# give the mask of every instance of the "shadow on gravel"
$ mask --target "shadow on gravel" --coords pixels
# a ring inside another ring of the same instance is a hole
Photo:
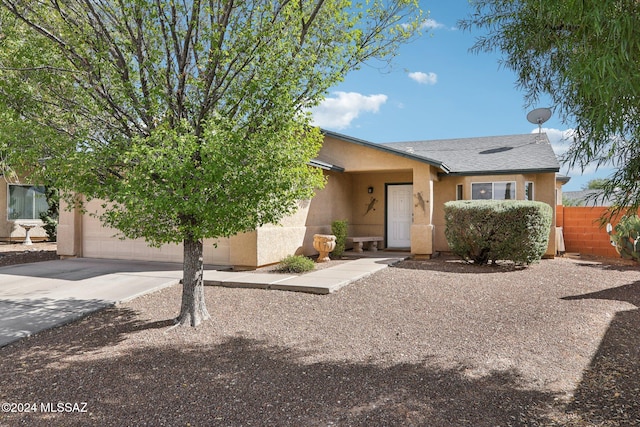
[[[181,346],[177,344],[164,347],[138,348],[106,357],[90,353],[125,339],[128,332],[165,326],[162,322],[147,323],[136,321],[130,311],[114,308],[88,319],[93,329],[86,324],[76,328],[77,338],[54,340],[56,331],[50,331],[46,347],[33,342],[29,345],[15,345],[0,349],[0,402],[86,402],[87,413],[0,413],[0,424],[42,426],[56,425],[77,426],[167,425],[218,426],[254,425],[301,426],[542,426],[553,425],[545,415],[554,405],[554,395],[522,388],[515,372],[497,372],[482,378],[465,377],[460,369],[445,370],[423,364],[400,364],[391,366],[332,362],[305,364],[300,361],[304,355],[288,348],[271,346],[267,343],[243,338],[230,338],[222,343],[203,346]]]
[[[498,262],[497,264],[485,265],[478,265],[464,261],[460,259],[449,256],[443,256],[426,260],[406,260],[398,262],[391,267],[396,268],[434,271],[461,274],[490,274],[510,272],[526,269],[527,267],[523,266],[519,266],[509,262]]]
[[[623,263],[617,260],[611,260],[611,262],[582,262],[576,263],[582,267],[586,267],[603,270],[604,271],[638,271],[638,264],[634,263],[635,264]],[[614,263],[614,261],[617,262],[619,263]]]
[[[25,301],[36,309],[25,313],[24,310],[5,311],[0,314],[0,323],[10,323],[19,315],[25,315],[29,318],[23,322],[31,330],[37,331],[50,325],[51,318],[55,316],[57,321],[64,325],[68,322],[78,321],[63,327],[59,327],[44,330],[35,335],[9,344],[5,348],[0,347],[0,376],[4,375],[5,367],[9,362],[3,352],[22,354],[19,356],[43,365],[53,362],[64,356],[71,356],[99,349],[105,346],[114,345],[125,339],[125,333],[140,329],[147,328],[147,323],[138,320],[136,312],[127,308],[111,307],[105,308],[94,314],[95,310],[105,305],[103,301],[97,300],[61,300],[38,299]],[[66,326],[74,331],[74,340],[66,337],[54,346],[36,347],[37,359],[23,352],[20,348],[28,348],[38,342],[41,336],[52,337],[55,341],[57,336],[66,333]],[[18,372],[28,373],[31,367],[23,362],[22,369],[18,368]],[[6,333],[4,326],[0,325],[0,332]],[[0,385],[0,393],[4,387]],[[61,312],[60,307],[65,308]]]
[[[593,299],[615,300],[627,302],[637,307],[636,309],[616,313],[589,366],[583,374],[583,378],[575,393],[574,398],[567,411],[589,425],[624,426],[640,426],[640,281],[627,285],[587,294],[562,298],[566,300]]]

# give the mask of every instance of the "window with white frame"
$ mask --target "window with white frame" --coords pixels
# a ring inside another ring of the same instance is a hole
[[[472,183],[472,200],[512,200],[516,198],[516,183],[511,181],[507,182],[496,182],[476,183]]]
[[[530,181],[526,181],[528,182],[525,182],[525,200],[533,201],[534,199],[534,183]]]
[[[8,189],[7,216],[9,220],[35,220],[40,219],[40,214],[48,210],[48,206],[45,193],[45,186],[40,186],[9,184]]]

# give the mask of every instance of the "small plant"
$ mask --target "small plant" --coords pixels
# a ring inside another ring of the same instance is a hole
[[[310,259],[306,257],[298,255],[292,255],[294,256],[289,256],[281,260],[277,270],[281,272],[294,273],[301,273],[313,270],[315,269],[315,263]]]
[[[331,226],[332,234],[336,236],[336,244],[335,249],[331,252],[330,257],[334,259],[340,259],[345,251],[346,241],[348,229],[348,220],[337,220],[333,221]]]
[[[631,259],[637,262],[640,262],[640,218],[636,215],[625,215],[613,229],[614,234],[611,234],[611,240],[621,257],[627,259]]]

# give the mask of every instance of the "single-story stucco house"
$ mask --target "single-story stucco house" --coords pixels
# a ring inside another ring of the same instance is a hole
[[[443,206],[445,202],[460,199],[504,199],[535,200],[547,203],[554,209],[561,198],[561,182],[556,179],[559,164],[546,135],[537,133],[519,135],[377,144],[325,130],[324,143],[313,165],[323,169],[327,177],[326,187],[317,191],[312,200],[301,201],[298,212],[277,225],[266,225],[254,231],[225,239],[205,241],[205,263],[250,268],[276,263],[290,254],[315,255],[312,243],[314,234],[328,234],[333,220],[348,220],[350,236],[380,236],[383,240],[379,247],[407,252],[415,256],[429,257],[435,253],[449,250],[444,233],[445,223]],[[58,232],[58,251],[61,256],[67,256],[182,262],[182,249],[180,245],[167,245],[160,248],[150,248],[141,240],[119,240],[114,230],[103,227],[96,218],[80,211],[68,211],[61,205]],[[546,257],[556,255],[555,223],[552,227]],[[101,201],[93,201],[87,204],[87,212],[100,211]]]

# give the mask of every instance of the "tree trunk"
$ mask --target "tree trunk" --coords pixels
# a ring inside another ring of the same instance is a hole
[[[184,250],[183,273],[183,288],[180,314],[176,320],[178,324],[183,325],[198,326],[201,322],[210,318],[210,316],[206,308],[204,297],[203,272],[203,244],[201,240],[192,238],[187,239],[183,242]]]

